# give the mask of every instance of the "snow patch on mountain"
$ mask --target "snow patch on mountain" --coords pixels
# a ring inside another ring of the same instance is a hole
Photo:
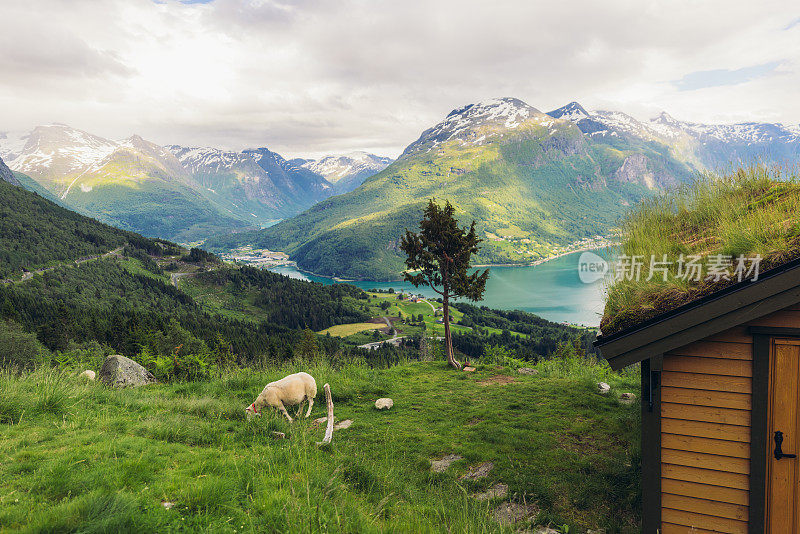
[[[392,158],[378,156],[361,151],[346,153],[348,154],[326,156],[317,160],[306,160],[301,166],[322,176],[331,183],[336,183],[345,178],[361,173],[370,173],[374,174],[384,169],[393,161]]]
[[[420,151],[430,152],[443,143],[452,140],[460,140],[464,144],[482,145],[487,143],[496,136],[502,136],[504,131],[515,129],[532,120],[538,120],[541,124],[549,118],[535,108],[516,98],[505,97],[482,101],[475,104],[470,104],[454,110],[447,115],[444,120],[421,134],[420,138],[406,148],[401,157]]]

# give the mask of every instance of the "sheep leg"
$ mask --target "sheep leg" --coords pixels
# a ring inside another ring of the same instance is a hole
[[[278,408],[286,417],[291,424],[293,421],[292,417],[290,416],[282,402],[280,402],[278,406]]]
[[[303,401],[301,401],[298,405],[297,411],[295,417],[295,418],[299,418],[299,417],[302,412],[303,405],[302,407]]]
[[[308,398],[309,406],[308,404],[308,409],[305,415],[305,419],[309,417],[312,410],[313,402],[314,404],[314,399],[312,398]]]

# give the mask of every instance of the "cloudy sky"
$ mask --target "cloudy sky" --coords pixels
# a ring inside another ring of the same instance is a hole
[[[585,0],[562,2],[531,0],[297,0],[1,0],[0,11],[0,130],[26,130],[37,124],[61,122],[114,139],[137,133],[156,142],[236,148],[266,146],[292,157],[362,149],[393,156],[455,107],[492,97],[515,96],[546,112],[575,99],[590,109],[618,109],[644,119],[665,110],[677,118],[705,122],[762,121],[800,123],[800,6],[794,1],[711,0]]]

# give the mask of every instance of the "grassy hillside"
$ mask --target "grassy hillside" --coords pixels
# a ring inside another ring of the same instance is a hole
[[[213,238],[206,243],[213,250],[224,250],[247,242],[258,247],[288,252],[301,268],[320,274],[359,279],[397,279],[404,266],[398,250],[398,241],[405,228],[415,229],[428,198],[447,199],[454,205],[463,224],[475,220],[484,242],[477,263],[527,263],[544,257],[573,242],[609,232],[628,208],[668,181],[680,181],[690,176],[691,171],[671,158],[666,147],[635,145],[616,139],[605,142],[588,141],[573,123],[537,116],[517,128],[500,133],[494,130],[485,135],[497,135],[495,140],[482,144],[466,143],[458,138],[437,143],[429,150],[408,151],[400,159],[350,193],[323,201],[300,215],[259,232]],[[634,171],[628,157],[643,153],[640,169]]]
[[[628,257],[639,256],[645,260],[641,278],[616,280],[610,288],[601,328],[606,335],[665,312],[736,282],[737,256],[748,258],[761,255],[760,272],[800,256],[800,183],[796,174],[787,175],[779,168],[757,166],[742,169],[726,175],[709,175],[691,185],[644,203],[622,222],[623,241],[620,253]],[[660,272],[650,280],[648,271],[651,254],[660,260],[664,254],[671,263],[666,282]],[[686,260],[695,255],[703,273],[700,281],[686,275],[686,269],[680,272],[678,260],[682,254]],[[727,260],[728,279],[709,278],[709,267],[721,253]],[[748,270],[752,263],[746,262],[743,266]]]
[[[515,528],[546,524],[580,533],[587,528],[606,528],[608,532],[638,532],[638,405],[623,406],[615,399],[618,392],[635,390],[636,378],[563,361],[537,365],[540,375],[524,376],[502,368],[481,368],[473,374],[451,372],[441,362],[406,364],[386,369],[371,369],[355,363],[336,369],[323,365],[289,365],[264,371],[229,371],[210,381],[155,385],[136,389],[112,390],[96,383],[82,383],[73,374],[44,370],[21,376],[0,375],[0,424],[5,438],[0,442],[0,529],[27,532],[191,531],[246,532],[512,532]],[[331,448],[316,448],[324,430],[312,428],[308,421],[325,413],[318,402],[310,419],[289,424],[268,411],[262,419],[246,423],[243,410],[267,382],[301,368],[314,374],[318,384],[331,383],[337,420],[353,419],[351,428],[335,432]],[[496,522],[492,512],[504,501],[531,503],[528,515],[512,528]],[[508,484],[508,497],[481,502],[471,497],[497,483]],[[429,461],[450,453],[464,457],[442,473],[432,473]],[[486,461],[495,464],[485,479],[458,480],[470,467]],[[373,409],[375,398],[391,396],[396,406],[386,413]],[[595,382],[602,378],[613,386],[613,396],[597,395]],[[285,432],[287,439],[273,439],[272,431]]]
[[[114,228],[61,207],[42,197],[0,180],[0,278],[19,276],[22,270],[33,270],[92,255],[105,253],[121,246],[131,244],[157,250],[162,247],[157,242],[145,239],[135,234]]]

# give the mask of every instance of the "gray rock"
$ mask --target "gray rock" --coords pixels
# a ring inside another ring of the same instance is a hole
[[[626,392],[621,394],[619,398],[621,403],[626,404],[631,404],[635,401],[636,397],[633,393]]]
[[[488,474],[493,468],[493,463],[488,461],[469,468],[469,470],[465,474],[460,477],[460,480],[476,480],[480,479],[485,478]]]
[[[561,534],[560,531],[559,531],[548,526],[537,526],[533,532],[533,534]]]
[[[478,493],[473,496],[477,500],[483,501],[490,500],[496,498],[505,498],[508,493],[508,485],[501,483],[497,483],[489,488],[484,492]]]
[[[430,460],[431,466],[431,471],[439,473],[444,472],[451,464],[464,458],[463,457],[455,454],[449,454],[438,460]]]
[[[339,422],[334,425],[334,430],[340,430],[349,428],[352,424],[353,420],[348,419]]]
[[[534,504],[511,502],[503,502],[493,511],[494,519],[500,523],[511,524],[524,521],[536,515],[539,511],[538,507]]]
[[[522,367],[524,368],[520,368],[516,371],[520,374],[531,375],[535,375],[539,373],[538,369],[527,367]]]
[[[597,388],[598,386],[598,392],[601,394],[605,395],[609,393],[611,388],[608,384],[604,382],[599,382]]]
[[[376,400],[375,404],[375,408],[379,410],[387,410],[393,407],[393,400],[390,398],[381,398]]]
[[[100,380],[106,384],[115,387],[131,387],[140,386],[157,382],[153,374],[135,361],[120,355],[111,355],[106,358],[99,372]]]

